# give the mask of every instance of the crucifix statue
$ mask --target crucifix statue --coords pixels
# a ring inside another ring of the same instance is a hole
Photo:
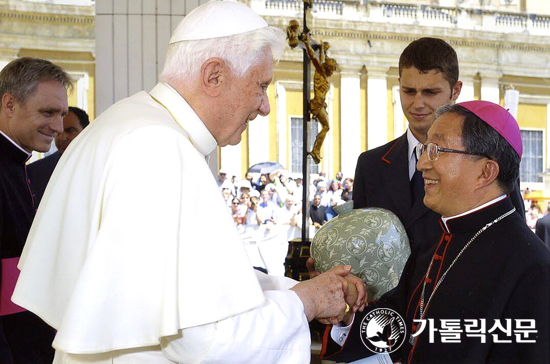
[[[319,122],[322,128],[317,136],[312,150],[310,154],[317,165],[322,158],[320,150],[327,133],[330,128],[329,123],[329,119],[327,111],[326,96],[330,88],[329,78],[337,68],[337,63],[334,59],[327,56],[326,53],[330,46],[328,42],[322,42],[319,48],[319,58],[316,57],[313,49],[310,43],[308,34],[302,33],[300,39],[303,43],[310,59],[315,68],[314,81],[314,97],[310,102],[310,110],[313,118]]]
[[[309,240],[309,193],[310,155],[314,162],[318,164],[322,158],[320,150],[327,133],[330,129],[326,101],[326,97],[330,88],[329,78],[337,68],[337,62],[326,55],[330,45],[326,42],[320,44],[310,37],[307,24],[311,15],[310,10],[313,5],[312,0],[303,0],[304,9],[303,24],[303,30],[297,20],[291,20],[287,29],[287,37],[289,46],[293,49],[297,47],[303,48],[303,140],[302,174],[303,178],[302,205],[302,233],[301,238],[290,241],[288,254],[285,260],[285,275],[298,280],[307,279],[309,275],[306,268],[305,262],[310,255],[309,250],[311,242]],[[308,153],[310,120],[311,116],[321,124],[322,129],[317,136],[312,151]],[[315,68],[314,81],[314,97],[310,101],[310,66],[312,62]]]

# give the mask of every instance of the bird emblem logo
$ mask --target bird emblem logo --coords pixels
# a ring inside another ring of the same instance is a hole
[[[404,342],[406,334],[406,328],[404,320],[396,311],[389,309],[381,309],[375,309],[368,313],[362,320],[360,328],[362,342],[368,349],[375,353],[382,353],[384,352],[391,353],[397,350]]]

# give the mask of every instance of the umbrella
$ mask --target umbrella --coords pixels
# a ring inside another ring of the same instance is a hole
[[[276,162],[263,162],[255,164],[248,169],[248,172],[255,173],[268,174],[272,172],[277,170],[284,169],[284,167],[280,164]]]

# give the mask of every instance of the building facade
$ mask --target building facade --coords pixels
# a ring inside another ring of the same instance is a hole
[[[340,169],[348,176],[353,175],[357,157],[362,151],[376,147],[401,135],[407,127],[399,101],[398,70],[398,57],[407,44],[420,37],[429,36],[443,38],[457,50],[460,67],[460,78],[464,84],[459,101],[482,99],[498,103],[510,109],[516,116],[522,130],[525,148],[521,178],[523,187],[528,186],[533,190],[544,189],[542,174],[548,163],[550,114],[548,106],[550,102],[550,5],[543,2],[516,2],[503,0],[484,3],[461,1],[420,2],[414,1],[394,3],[386,1],[367,1],[315,2],[310,26],[313,36],[319,41],[327,41],[331,44],[330,55],[338,61],[340,67],[331,80],[331,91],[327,97],[328,109],[332,119],[331,128],[324,146],[324,158],[319,167],[332,177]],[[288,48],[276,70],[271,92],[274,112],[267,118],[251,123],[247,140],[241,146],[241,161],[252,164],[257,161],[254,140],[269,140],[269,159],[292,167],[292,146],[299,139],[293,134],[292,121],[301,116],[301,52]],[[284,28],[292,18],[301,21],[302,5],[300,1],[252,1],[251,6],[272,24]],[[221,161],[225,168],[223,151]]]
[[[2,0],[0,4],[0,69],[15,58],[27,56],[47,59],[64,68],[72,77],[75,81],[75,89],[69,97],[69,105],[79,107],[85,110],[90,114],[91,118],[95,118],[95,43],[94,32],[95,14],[93,1],[87,0],[44,0],[40,1]]]
[[[329,55],[338,61],[339,68],[332,78],[327,104],[332,126],[323,145],[323,158],[319,166],[312,166],[313,174],[324,170],[330,178],[341,169],[346,176],[353,176],[356,160],[361,152],[383,144],[403,133],[407,125],[400,106],[397,67],[399,55],[409,42],[423,36],[442,37],[457,50],[460,64],[460,77],[464,85],[459,101],[482,99],[500,103],[516,114],[524,137],[525,152],[522,164],[522,187],[529,186],[531,190],[544,190],[542,174],[550,163],[550,5],[546,0],[402,0],[398,2],[363,0],[315,0],[309,24],[314,39],[331,43]],[[162,67],[170,33],[183,16],[205,0],[0,0],[0,67],[16,57],[26,55],[47,58],[67,69],[77,81],[76,91],[70,96],[69,104],[84,108],[93,117],[115,102],[140,90],[153,88]],[[302,133],[302,50],[288,47],[274,70],[274,79],[268,90],[272,112],[251,122],[240,145],[220,149],[211,158],[213,172],[222,166],[240,179],[251,164],[268,160],[279,162],[297,176],[301,174]],[[272,25],[285,29],[293,18],[302,23],[302,0],[239,0],[254,9]],[[314,134],[319,125],[311,123]]]

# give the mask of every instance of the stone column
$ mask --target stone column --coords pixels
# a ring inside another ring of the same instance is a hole
[[[158,0],[154,1],[142,0],[96,0],[95,36],[96,44],[96,113],[100,113],[117,101],[141,90],[150,90],[157,82],[157,77],[162,70],[167,47],[172,32],[183,16],[207,0]]]
[[[474,100],[474,74],[472,73],[467,72],[463,72],[461,76],[460,75],[459,80],[463,82],[462,89],[458,99],[457,98],[457,103]]]
[[[392,99],[394,116],[393,120],[394,130],[394,138],[398,137],[405,133],[406,128],[404,120],[404,115],[400,100],[399,85],[392,87]]]
[[[227,178],[230,179],[232,175],[236,175],[238,180],[243,178],[241,171],[242,166],[241,149],[241,145],[240,144],[233,146],[228,146],[221,148],[221,168],[225,169],[228,173]]]
[[[387,67],[368,67],[367,94],[367,106],[368,110],[367,119],[367,124],[368,128],[367,133],[367,147],[369,150],[384,144],[388,141],[387,128],[388,119],[387,112]]]
[[[269,160],[269,145],[270,141],[269,128],[269,116],[259,116],[256,119],[250,122],[248,127],[249,159],[249,164],[251,165]],[[286,112],[281,116],[277,116],[284,119],[286,116]],[[223,164],[223,157],[222,159],[222,166]]]
[[[290,147],[287,142],[288,128],[289,122],[286,107],[286,86],[281,82],[276,82],[276,101],[277,123],[278,162],[282,165],[289,169],[288,156]],[[264,149],[269,150],[265,145],[264,143]]]
[[[500,100],[499,80],[502,75],[498,72],[487,71],[481,73],[481,100],[488,101],[499,104]]]
[[[549,168],[550,160],[550,103],[546,104],[547,109],[546,111],[547,115],[546,134],[546,145],[542,148],[546,147],[546,156],[545,160],[546,164],[547,165],[543,167]],[[548,192],[550,192],[550,188],[549,187]]]
[[[360,128],[361,119],[360,96],[360,77],[361,75],[359,71],[348,71],[342,70],[341,75],[341,101],[340,106],[341,114],[340,118],[341,122],[341,170],[345,176],[353,176],[357,159],[361,151]]]

